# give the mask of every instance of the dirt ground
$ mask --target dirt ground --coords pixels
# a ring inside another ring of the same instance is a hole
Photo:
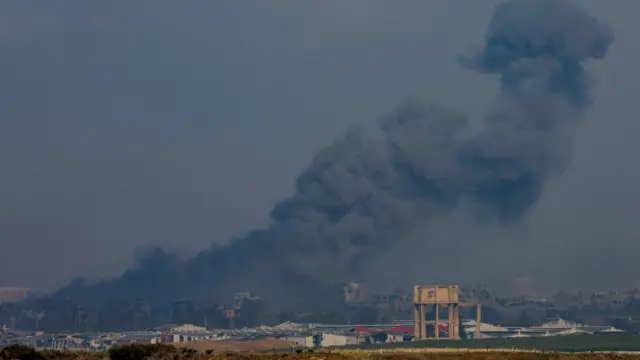
[[[241,352],[262,351],[266,351],[274,349],[290,349],[295,343],[278,339],[265,339],[263,340],[239,341],[202,340],[186,343],[176,343],[175,346],[181,348],[189,348],[202,351],[210,350],[219,351]]]

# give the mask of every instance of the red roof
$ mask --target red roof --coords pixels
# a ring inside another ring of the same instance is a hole
[[[376,330],[363,327],[364,326],[356,326],[355,328],[355,332],[360,333],[372,333],[376,332]]]
[[[389,329],[385,329],[384,332],[389,333],[413,333],[415,329],[405,326],[400,325]]]

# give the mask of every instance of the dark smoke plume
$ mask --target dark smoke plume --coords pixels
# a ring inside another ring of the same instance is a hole
[[[484,49],[458,60],[465,68],[499,77],[502,91],[483,121],[482,131],[469,133],[467,116],[462,112],[438,106],[407,102],[383,119],[374,133],[353,129],[317,154],[309,167],[296,181],[294,195],[276,204],[271,213],[272,225],[222,247],[212,248],[187,261],[181,261],[159,250],[151,253],[119,279],[89,286],[79,281],[59,291],[58,296],[72,296],[80,301],[95,302],[108,298],[146,298],[169,301],[186,296],[193,298],[226,298],[235,291],[251,290],[281,305],[309,304],[326,297],[325,289],[339,282],[366,278],[377,255],[403,247],[403,235],[432,220],[442,218],[463,206],[480,219],[490,219],[506,226],[521,218],[540,197],[543,187],[551,177],[563,171],[569,160],[571,131],[590,102],[589,92],[590,82],[583,65],[586,60],[603,58],[614,39],[612,30],[564,0],[510,0],[497,6],[487,32]],[[436,237],[423,240],[437,242]]]

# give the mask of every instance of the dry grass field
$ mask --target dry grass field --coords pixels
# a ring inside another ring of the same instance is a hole
[[[399,360],[403,359],[412,360],[494,360],[540,360],[544,359],[567,360],[607,360],[640,359],[640,355],[632,354],[606,353],[579,353],[503,351],[470,350],[466,351],[457,351],[442,349],[405,349],[397,351],[385,350],[368,351],[364,350],[354,350],[323,352],[271,353],[236,352],[226,351],[188,351],[176,348],[165,348],[155,353],[123,352],[118,354],[96,353],[56,352],[8,353],[0,350],[0,360],[216,360],[221,359],[290,360],[330,360],[334,359],[351,360]]]
[[[265,340],[242,341],[228,341],[206,340],[197,341],[186,343],[179,343],[175,344],[176,347],[193,349],[201,352],[205,352],[209,350],[216,352],[224,352],[228,351],[235,352],[258,352],[269,351],[273,349],[291,349],[294,344],[293,342],[276,339],[263,339]]]
[[[434,360],[489,360],[513,359],[522,360],[554,359],[561,360],[577,360],[640,359],[640,352],[567,352],[543,350],[488,349],[420,347],[363,349],[301,350],[294,352],[272,351],[278,347],[288,344],[275,340],[266,340],[259,342],[229,342],[222,347],[223,342],[219,341],[214,346],[206,342],[195,344],[195,348],[186,346],[178,347],[166,345],[129,345],[112,348],[108,353],[87,353],[67,351],[39,351],[23,346],[11,346],[0,350],[0,360],[215,360],[219,359],[294,360],[329,360],[333,359],[356,360],[398,360],[402,359],[415,360],[427,359]]]
[[[350,348],[368,350],[385,350],[389,349],[397,352],[406,349],[426,348],[430,349],[443,348],[455,351],[462,349],[497,350],[509,349],[507,350],[520,349],[543,350],[549,352],[583,352],[640,351],[640,334],[626,333],[613,333],[607,334],[560,336],[522,338],[502,338],[475,340],[441,341],[431,340],[401,343],[390,343],[371,345],[350,346]]]
[[[597,352],[581,353],[554,352],[531,350],[495,349],[486,350],[482,349],[454,349],[432,348],[417,348],[413,349],[381,349],[373,351],[367,350],[346,350],[338,353],[344,359],[416,359],[450,360],[459,359],[470,359],[477,360],[492,359],[496,360],[501,359],[538,360],[547,359],[612,359],[640,359],[640,354],[630,353]]]

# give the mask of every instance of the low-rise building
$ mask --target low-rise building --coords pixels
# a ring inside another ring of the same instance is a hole
[[[354,335],[341,334],[323,333],[322,338],[320,344],[321,347],[341,346],[350,345],[355,345],[359,343],[358,337]]]
[[[283,337],[282,339],[292,342],[298,346],[301,347],[315,347],[313,335],[307,334],[297,334],[299,335],[294,335]]]
[[[171,331],[175,333],[198,333],[196,332],[203,333],[208,331],[205,327],[198,326],[191,324],[182,324],[184,325],[175,326],[171,328]]]

